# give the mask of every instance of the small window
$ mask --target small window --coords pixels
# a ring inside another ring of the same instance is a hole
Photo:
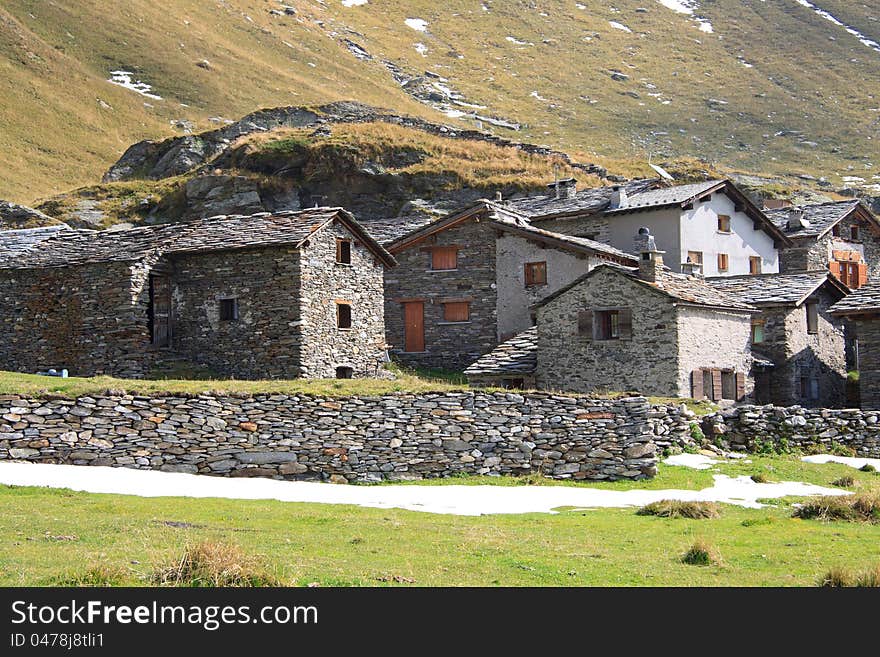
[[[620,335],[619,330],[619,311],[613,310],[608,311],[601,311],[596,313],[597,322],[596,325],[596,340],[606,340],[619,339]]]
[[[351,264],[351,250],[352,244],[350,240],[339,239],[337,240],[336,261],[339,264]]]
[[[850,229],[851,239],[854,240],[859,240],[860,230],[859,232],[859,227],[855,225],[853,225]]]
[[[336,368],[336,379],[353,379],[353,368],[345,366],[341,366]]]
[[[469,302],[447,302],[443,304],[444,316],[444,321],[449,322],[469,322]]]
[[[337,302],[337,328],[344,329],[350,329],[352,326],[352,322],[351,305],[347,303],[341,303]]]
[[[721,373],[721,399],[736,400],[736,381],[735,372],[731,370],[723,370]]]
[[[219,313],[221,321],[234,321],[239,319],[237,299],[231,298],[233,299],[223,299],[219,300]]]
[[[457,269],[457,247],[435,247],[431,249],[431,270],[453,270]]]
[[[751,256],[749,259],[750,274],[754,275],[758,275],[762,273],[762,258],[759,256]]]
[[[688,261],[695,264],[703,264],[703,253],[695,251],[688,251]]]
[[[524,278],[526,287],[541,286],[547,284],[547,279],[546,262],[534,262],[524,264]]]
[[[718,231],[724,233],[731,233],[731,219],[729,215],[720,214],[718,217]]]
[[[810,302],[805,305],[806,311],[807,333],[810,334],[818,334],[818,304],[815,302]]]
[[[728,271],[728,254],[724,253],[719,253],[717,259],[718,272],[724,272]]]
[[[751,325],[751,342],[754,344],[758,344],[764,342],[765,338],[765,321],[762,319],[753,319]]]
[[[839,224],[835,224],[832,228],[832,235],[838,238],[841,234],[840,226]]]

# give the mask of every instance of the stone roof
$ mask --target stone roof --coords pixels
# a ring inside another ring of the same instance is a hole
[[[537,228],[528,224],[505,221],[497,221],[492,224],[502,231],[515,233],[527,238],[534,239],[563,249],[609,257],[635,264],[638,260],[637,256],[627,253],[607,244],[586,238],[579,237],[558,233]]]
[[[504,206],[534,221],[551,218],[562,215],[587,214],[595,213],[607,208],[613,190],[611,186],[585,189],[578,192],[570,199],[558,199],[554,194],[512,199],[503,202]],[[639,179],[622,184],[628,194],[636,194],[658,184],[659,179]]]
[[[8,201],[0,200],[0,228],[20,228],[26,226],[33,227],[38,225],[45,227],[57,224],[56,220],[41,212],[36,209],[14,203]]]
[[[832,306],[830,312],[834,314],[848,315],[853,314],[880,312],[880,281],[875,280],[856,290]]]
[[[533,374],[537,364],[537,329],[533,327],[500,344],[490,352],[481,357],[463,371],[468,376],[512,376]]]
[[[750,304],[742,301],[734,295],[726,293],[707,282],[703,278],[672,272],[666,269],[658,273],[656,283],[639,278],[638,269],[604,264],[596,267],[589,272],[577,278],[573,282],[542,299],[534,306],[541,306],[569,291],[600,270],[609,270],[628,277],[641,284],[685,304],[738,312],[756,312],[757,308]]]
[[[826,270],[787,274],[772,273],[768,274],[707,278],[706,281],[715,288],[734,296],[743,302],[758,306],[799,305],[824,284],[828,284],[838,291],[841,297],[847,295],[849,290]]]
[[[717,187],[724,184],[725,180],[711,180],[699,183],[649,189],[633,194],[629,194],[625,206],[619,208],[606,210],[608,214],[626,213],[635,210],[681,204],[700,196]]]
[[[425,215],[409,215],[400,217],[361,220],[362,224],[376,240],[383,244],[388,244],[409,233],[424,227],[436,220],[436,217]]]
[[[309,210],[247,215],[223,215],[182,223],[156,225],[116,231],[62,231],[34,248],[16,257],[0,255],[0,268],[25,269],[117,261],[137,261],[148,257],[184,253],[219,251],[275,245],[291,245],[298,247],[313,233],[334,219],[340,219],[378,256],[387,264],[394,265],[394,259],[351,215],[341,208],[314,208]]]
[[[0,257],[10,256],[14,257],[20,255],[53,236],[60,231],[68,231],[72,230],[65,223],[56,225],[26,229],[6,230],[0,231]]]
[[[848,201],[831,202],[768,210],[764,211],[774,224],[788,236],[793,238],[808,237],[817,237],[823,234],[841,220],[851,213],[859,204],[859,200],[846,200]],[[788,225],[790,210],[799,209],[804,211],[804,219],[808,220],[810,224],[809,228],[790,229]]]

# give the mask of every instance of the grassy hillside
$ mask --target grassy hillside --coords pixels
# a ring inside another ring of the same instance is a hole
[[[795,0],[703,0],[695,11],[702,23],[655,0],[621,0],[612,6],[593,0],[500,1],[454,0],[439,4],[425,0],[374,0],[349,8],[337,0],[289,0],[296,13],[285,14],[280,3],[267,0],[225,0],[209,3],[187,0],[159,3],[137,0],[113,5],[93,0],[8,0],[0,10],[0,123],[0,196],[23,202],[96,180],[132,141],[181,133],[171,122],[190,121],[194,129],[205,129],[262,107],[352,99],[439,121],[474,127],[476,119],[447,116],[433,106],[520,124],[519,133],[481,121],[481,127],[522,140],[548,144],[591,160],[609,158],[625,167],[646,157],[696,156],[726,168],[769,173],[806,173],[840,182],[841,174],[870,178],[880,172],[875,166],[880,106],[874,92],[880,82],[880,53]],[[878,38],[877,10],[861,0],[815,0],[817,4],[869,38]],[[107,82],[112,70],[128,70],[163,100],[152,99]],[[427,71],[439,76],[410,83],[431,94],[428,104],[416,100],[399,84]]]

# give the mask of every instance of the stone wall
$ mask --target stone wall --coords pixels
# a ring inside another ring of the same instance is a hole
[[[66,368],[74,376],[109,374],[125,377],[141,377],[150,369],[156,353],[149,350],[149,329],[147,319],[146,293],[149,267],[145,263],[111,262],[56,268],[0,271],[0,295],[3,311],[0,315],[0,369],[25,372],[34,372],[52,368]]]
[[[862,409],[880,409],[880,315],[862,317],[852,317],[850,323],[854,328],[859,347],[859,380],[860,404]]]
[[[399,264],[385,273],[385,300],[386,338],[394,358],[407,365],[462,370],[497,345],[496,240],[494,230],[488,221],[469,220],[394,254]],[[425,351],[418,353],[404,352],[404,311],[401,300],[424,300]],[[457,270],[431,271],[431,246],[459,246]],[[444,322],[443,300],[467,300],[470,304],[470,318],[468,322]]]
[[[669,429],[659,426],[645,397],[599,400],[539,393],[514,394],[467,391],[332,399],[306,396],[262,395],[251,397],[154,397],[111,395],[65,399],[27,399],[16,396],[0,396],[0,458],[71,464],[116,466],[239,477],[259,476],[292,479],[328,479],[339,482],[412,479],[467,474],[523,474],[539,472],[558,479],[639,479],[656,474],[656,435],[669,439]]]
[[[880,458],[880,410],[839,409],[808,409],[798,406],[782,407],[770,406],[740,406],[707,416],[702,420],[703,430],[709,441],[719,437],[732,448],[751,449],[758,447],[759,442],[771,441],[777,444],[784,439],[790,446],[810,451],[830,452],[833,443],[854,449],[857,455],[863,457]]]

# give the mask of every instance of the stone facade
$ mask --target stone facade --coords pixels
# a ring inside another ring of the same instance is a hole
[[[560,479],[640,479],[656,474],[656,436],[669,440],[669,431],[653,414],[646,399],[639,397],[609,400],[536,393],[447,392],[330,399],[307,396],[263,395],[242,398],[205,395],[194,397],[150,397],[112,395],[67,399],[28,399],[15,396],[0,397],[0,459],[22,459],[39,462],[114,466],[239,477],[271,477],[285,479],[326,479],[343,482],[413,479],[469,474],[503,475],[537,473]]]
[[[867,264],[867,280],[876,280],[880,275],[880,238],[872,227],[854,213],[845,217],[837,223],[839,235],[835,237],[830,230],[824,236],[792,236],[793,245],[780,251],[781,271],[786,272],[825,270],[829,268],[829,263],[834,260],[833,253],[837,251],[856,252],[860,254],[862,261]],[[857,239],[852,238],[854,226],[858,231]]]
[[[496,266],[496,239],[490,221],[476,217],[442,231],[403,250],[392,250],[399,265],[385,273],[386,340],[395,359],[407,365],[454,370],[462,370],[498,344]],[[405,352],[403,302],[407,300],[419,300],[424,303],[424,352]],[[436,246],[458,246],[456,270],[431,270],[431,249]],[[445,322],[443,304],[445,300],[469,302],[469,319],[465,322]]]
[[[861,408],[866,409],[880,409],[880,314],[857,316],[850,318],[850,324],[853,328],[858,341],[859,359],[859,389]]]

